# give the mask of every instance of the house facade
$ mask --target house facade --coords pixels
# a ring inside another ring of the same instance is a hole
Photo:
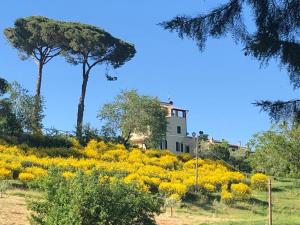
[[[188,110],[180,108],[174,106],[172,101],[168,102],[161,102],[161,106],[167,110],[167,131],[165,140],[161,140],[160,146],[156,146],[161,150],[167,149],[174,153],[188,153],[193,154],[195,146],[195,139],[188,135],[187,128],[187,116]],[[141,147],[144,147],[143,143],[144,143],[145,136],[133,134],[131,138],[131,142]]]

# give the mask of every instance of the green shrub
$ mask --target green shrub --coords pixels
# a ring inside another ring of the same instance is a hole
[[[63,135],[59,134],[55,135],[34,135],[26,134],[22,136],[18,139],[19,144],[20,143],[22,143],[26,144],[31,147],[39,147],[54,148],[58,148],[62,147],[64,148],[68,148],[72,147],[72,143],[70,139],[67,135]]]
[[[33,150],[34,155],[35,155],[39,157],[48,157],[46,156],[53,157],[61,157],[66,158],[71,157],[78,158],[83,157],[83,155],[79,150],[72,148],[37,148]]]
[[[36,147],[55,148],[69,148],[73,146],[72,139],[67,135],[60,134],[50,135],[34,135],[27,133],[22,133],[24,134],[14,136],[12,135],[0,135],[1,142],[4,142],[11,145],[21,145],[29,147]]]
[[[48,177],[43,182],[41,186],[45,193],[44,199],[41,201],[31,202],[30,207],[33,212],[32,217],[32,223],[36,224],[51,225],[55,224],[66,225],[90,225],[94,224],[109,225],[148,225],[155,224],[154,213],[160,213],[160,209],[163,203],[162,200],[148,193],[144,193],[137,190],[134,186],[118,182],[112,183],[100,183],[97,174],[87,175],[78,172],[74,178],[65,179],[57,169],[50,169]]]

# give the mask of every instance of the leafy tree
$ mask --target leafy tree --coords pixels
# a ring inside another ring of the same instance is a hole
[[[133,133],[142,135],[146,137],[145,144],[150,147],[157,147],[166,134],[167,127],[166,112],[161,106],[159,101],[155,98],[138,94],[135,90],[131,91],[124,91],[115,98],[114,102],[104,105],[100,111],[98,117],[105,122],[104,126],[102,128],[103,134],[114,136],[119,132],[123,138],[123,143],[127,146]]]
[[[238,171],[251,172],[252,169],[248,161],[249,156],[250,154],[250,150],[245,148],[240,148],[236,150],[232,150],[226,140],[223,140],[219,143],[217,143],[211,144],[209,140],[208,139],[208,135],[203,133],[202,131],[201,131],[198,137],[199,144],[198,145],[198,152],[200,157],[204,158],[208,158],[214,160],[222,160],[233,167],[234,168],[240,170]]]
[[[73,178],[64,179],[60,172],[53,169],[49,171],[49,176],[43,183],[42,188],[45,194],[43,201],[36,201],[31,203],[32,217],[34,224],[49,225],[57,224],[64,225],[89,225],[93,224],[110,225],[148,225],[155,224],[154,215],[160,213],[160,208],[162,205],[162,201],[149,193],[138,191],[135,186],[119,182],[114,183],[104,182],[99,183],[99,175],[95,172],[91,175],[84,175],[84,173],[79,173]]]
[[[207,149],[204,149],[204,150],[200,152],[202,157],[209,158],[215,160],[223,160],[227,162],[228,162],[230,158],[230,154],[228,142],[224,141],[220,142],[222,143],[213,144],[209,145]]]
[[[132,58],[135,54],[135,50],[134,46],[128,43],[114,37],[105,31],[97,27],[78,23],[64,23],[64,36],[68,43],[65,47],[64,52],[68,62],[74,65],[80,64],[82,67],[82,75],[83,79],[80,98],[79,100],[77,118],[77,127],[76,136],[80,139],[82,135],[82,131],[84,108],[84,104],[88,80],[91,71],[96,65],[105,63],[110,64],[116,69]],[[115,79],[108,76],[109,81]]]
[[[300,173],[300,126],[298,125],[290,127],[287,125],[280,125],[279,127],[270,129],[270,130],[265,132],[256,134],[250,142],[250,146],[253,148],[254,152],[251,156],[249,160],[254,170],[266,173],[271,175],[284,176],[299,177]]]
[[[17,135],[21,133],[22,132],[20,124],[12,110],[12,105],[8,98],[1,98],[0,101],[0,135],[8,136],[13,135]],[[1,78],[0,79],[0,97],[4,95],[7,92],[9,85],[7,81]]]
[[[286,66],[288,71],[291,83],[295,89],[300,87],[300,45],[299,41],[300,17],[300,2],[297,0],[286,1],[278,0],[228,0],[227,3],[221,5],[213,9],[207,13],[204,13],[194,17],[186,16],[178,16],[169,21],[161,23],[163,28],[172,31],[176,31],[181,38],[186,37],[190,38],[196,41],[201,51],[204,50],[206,41],[209,37],[218,38],[232,34],[236,42],[240,42],[244,47],[245,55],[250,55],[262,62],[263,64],[272,59],[277,59],[281,65]],[[262,110],[266,111],[276,121],[293,117],[296,121],[300,121],[300,100],[296,99],[288,101],[259,101],[254,104],[260,106]],[[248,15],[247,8],[252,10],[256,29],[248,29],[244,22],[245,15]]]
[[[42,128],[42,119],[44,118],[43,111],[43,103],[42,98],[40,103],[39,104],[39,108],[37,112],[34,112],[35,104],[36,104],[35,100],[35,96],[30,95],[29,92],[18,83],[14,82],[9,85],[8,94],[9,92],[9,100],[12,104],[12,110],[20,122],[21,126],[25,132],[29,133],[34,134],[38,133]]]
[[[231,149],[230,154],[229,164],[240,171],[250,173],[252,170],[251,166],[249,162],[250,153],[251,155],[250,149],[240,148],[240,149],[233,151]]]

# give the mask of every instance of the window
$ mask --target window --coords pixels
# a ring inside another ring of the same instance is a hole
[[[168,148],[167,144],[167,140],[163,140],[162,142],[161,140],[160,147],[161,150],[166,149]]]
[[[179,126],[177,126],[177,134],[181,134],[181,127]]]
[[[181,152],[185,151],[184,150],[184,146],[182,142],[181,144]]]
[[[186,153],[190,153],[190,146],[186,145],[185,153],[186,151]]]
[[[176,151],[179,152],[180,150],[180,143],[178,142],[176,142]]]

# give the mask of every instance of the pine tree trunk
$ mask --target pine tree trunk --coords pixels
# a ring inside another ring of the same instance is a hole
[[[82,134],[83,119],[84,109],[84,105],[86,90],[88,80],[89,76],[89,71],[90,70],[86,71],[86,65],[87,64],[83,63],[83,71],[82,73],[83,79],[81,91],[81,95],[79,100],[77,116],[77,117],[76,136],[78,140],[81,140]]]
[[[43,64],[40,60],[37,64],[38,66],[38,76],[36,86],[35,102],[34,109],[33,114],[34,112],[33,118],[31,132],[35,134],[41,134],[41,123],[39,114],[41,109],[41,86],[43,71]]]
[[[40,62],[38,64],[38,77],[36,85],[36,95],[39,99],[40,98],[41,86],[42,76],[43,68],[43,64],[44,63]]]

